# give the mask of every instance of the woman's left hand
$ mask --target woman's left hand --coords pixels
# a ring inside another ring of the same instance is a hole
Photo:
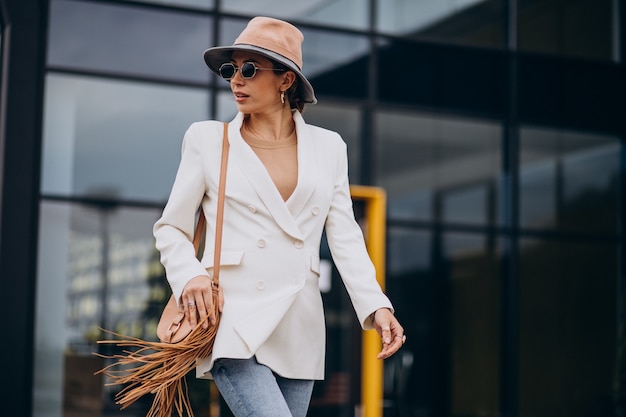
[[[406,341],[406,336],[403,328],[393,314],[388,308],[380,308],[374,314],[373,319],[373,323],[376,330],[381,337],[383,346],[382,350],[377,356],[378,359],[385,359],[389,357],[399,350]]]

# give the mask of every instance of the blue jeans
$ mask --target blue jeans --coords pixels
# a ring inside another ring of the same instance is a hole
[[[231,359],[223,358],[216,361],[211,372],[216,386],[235,417],[306,417],[314,384],[313,380],[288,379],[277,375],[266,366],[258,363],[255,357],[248,359]]]

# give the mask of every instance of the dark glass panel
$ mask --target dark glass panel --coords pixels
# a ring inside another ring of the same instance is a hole
[[[612,43],[613,33],[612,6],[615,2],[611,0],[519,0],[518,4],[519,46],[521,50],[553,54],[584,57],[607,60],[612,58]]]
[[[390,415],[398,414],[398,410],[409,415],[437,415],[434,411],[439,405],[442,393],[440,381],[446,367],[444,362],[445,352],[441,352],[440,338],[435,339],[434,335],[442,326],[440,313],[446,308],[441,302],[441,294],[438,288],[440,283],[435,274],[433,263],[434,240],[432,233],[392,227],[387,230],[387,253],[386,290],[392,301],[398,318],[404,328],[407,338],[400,354],[385,361],[386,385],[385,399],[388,406]],[[399,381],[403,382],[402,392],[391,390]]]
[[[205,17],[161,11],[144,8],[81,1],[57,0],[51,3],[48,48],[48,65],[74,69],[89,70],[150,77],[161,77],[170,79],[197,82],[207,82],[209,78],[209,71],[203,61],[202,53],[212,42],[211,21]]]
[[[214,8],[215,0],[128,0],[133,1],[140,3],[154,3],[159,5],[178,6],[205,9],[209,10]]]
[[[232,93],[229,89],[228,91],[222,91],[218,92],[217,97],[217,113],[216,118],[221,121],[228,122],[232,120],[236,115],[238,110]]]
[[[497,0],[379,0],[377,11],[377,28],[380,32],[413,39],[423,39],[479,46],[500,47],[504,46],[503,30],[504,24],[503,3]]]
[[[439,45],[430,45],[392,40],[380,44],[378,54],[378,96],[380,100],[472,113],[502,116],[506,109],[506,78],[507,74],[505,54],[494,51],[487,51]]]
[[[368,63],[370,47],[366,36],[326,32],[310,29],[303,30],[305,38],[303,47],[304,63],[304,71],[315,89],[317,95],[327,95],[332,97],[351,98],[366,98],[368,94],[368,88],[369,67]]]
[[[180,152],[183,135],[193,121],[207,119],[209,96],[207,90],[63,75],[49,75],[46,80],[46,90],[41,193],[69,196],[96,196],[134,200],[143,199],[159,202],[165,201],[169,194],[180,158]]]
[[[464,416],[497,415],[499,411],[501,304],[501,252],[495,240],[480,234],[443,234],[409,230],[392,226],[388,231],[388,272],[386,287],[396,309],[396,313],[405,328],[407,342],[399,354],[385,362],[385,370],[391,378],[401,378],[405,385],[402,389],[386,397],[392,413],[400,411],[398,415],[443,415]]]
[[[496,240],[486,235],[454,234],[445,234],[443,239],[444,255],[441,270],[449,281],[449,334],[450,388],[451,416],[474,416],[499,415],[501,338],[502,315],[501,290],[501,252]]]
[[[307,123],[315,125],[338,132],[346,143],[348,147],[349,173],[351,183],[358,184],[360,168],[360,164],[362,163],[360,137],[361,139],[361,113],[359,108],[344,104],[339,104],[330,102],[324,101],[313,106],[306,107],[303,116]]]
[[[576,132],[534,128],[522,128],[520,134],[521,152],[520,193],[520,226],[525,227],[547,229],[556,229],[565,231],[616,234],[618,225],[618,187],[621,147],[618,139],[613,137]]]
[[[614,388],[623,389],[614,385],[616,362],[616,293],[618,254],[617,247],[609,244],[576,243],[561,241],[547,241],[526,239],[521,242],[520,253],[519,310],[519,417],[581,417],[613,415],[612,402]]]
[[[607,132],[621,132],[622,122],[626,113],[626,78],[622,67],[614,64],[588,61],[578,59],[551,57],[535,55],[519,55],[519,107],[520,119],[527,123],[553,125],[575,129],[596,130]]]
[[[40,207],[36,324],[35,331],[35,358],[34,405],[46,415],[57,409],[58,415],[111,415],[120,408],[112,402],[113,395],[120,387],[104,387],[105,380],[92,374],[106,364],[105,360],[94,356],[93,352],[104,352],[102,345],[96,345],[97,340],[105,338],[98,327],[105,328],[140,338],[155,339],[157,321],[164,302],[169,298],[169,288],[155,248],[151,228],[160,215],[161,209],[137,208],[94,204],[88,205],[43,201]],[[145,415],[147,410],[140,410],[146,404],[141,401],[138,405],[130,408],[138,415]]]
[[[367,1],[359,0],[292,0],[288,1],[280,0],[230,0],[221,2],[221,11],[234,14],[271,16],[289,21],[307,22],[325,25],[364,30],[368,28],[369,20],[369,6]]]
[[[388,214],[391,219],[421,220],[489,225],[497,224],[499,217],[501,154],[501,128],[498,124],[482,121],[413,113],[381,112],[376,115],[376,159],[377,184],[385,188],[388,195]]]

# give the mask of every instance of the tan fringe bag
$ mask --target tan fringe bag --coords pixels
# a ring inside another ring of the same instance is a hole
[[[205,329],[201,326],[208,318],[204,318],[194,329],[185,318],[184,310],[179,308],[173,294],[161,316],[157,331],[160,342],[153,342],[122,335],[111,331],[107,332],[121,338],[117,340],[99,340],[98,344],[111,344],[125,348],[122,354],[108,356],[95,353],[95,355],[116,361],[95,373],[105,375],[113,381],[106,385],[126,385],[123,389],[116,394],[115,400],[122,410],[128,407],[146,394],[154,394],[153,402],[146,417],[170,417],[174,410],[182,417],[184,412],[187,416],[194,417],[188,393],[186,375],[195,368],[198,360],[204,359],[211,354],[220,318],[218,307],[219,276],[226,173],[229,144],[227,134],[228,123],[224,123],[224,129],[216,223],[212,295],[216,318],[216,324]],[[200,214],[194,235],[193,243],[197,254],[206,221],[201,207]]]

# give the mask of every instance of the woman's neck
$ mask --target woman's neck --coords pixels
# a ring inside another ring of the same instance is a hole
[[[291,112],[288,108],[279,112],[268,114],[253,113],[245,115],[241,130],[243,134],[257,139],[266,140],[282,140],[290,138],[295,132],[295,123]]]

